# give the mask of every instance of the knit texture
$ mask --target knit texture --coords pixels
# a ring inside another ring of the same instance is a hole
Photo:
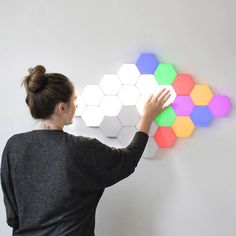
[[[1,169],[1,184],[3,192],[3,198],[6,209],[6,218],[7,224],[13,228],[13,235],[20,236],[94,236],[95,222],[95,216],[97,205],[105,189],[124,179],[133,173],[142,155],[148,140],[148,135],[142,131],[137,131],[129,145],[125,148],[115,148],[107,145],[94,138],[73,135],[61,130],[35,130],[27,132],[16,134],[10,137],[7,141],[2,154]]]

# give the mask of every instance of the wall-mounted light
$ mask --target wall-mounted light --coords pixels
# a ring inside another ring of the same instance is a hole
[[[159,147],[172,147],[178,137],[190,137],[196,127],[208,127],[215,117],[220,117],[227,116],[232,106],[227,96],[214,95],[210,86],[203,84],[196,84],[190,74],[184,73],[177,73],[173,65],[161,63],[160,64],[154,53],[141,53],[135,64],[123,64],[116,74],[105,74],[98,85],[87,85],[77,101],[78,107],[76,111],[76,116],[81,116],[87,126],[96,127],[100,127],[101,132],[107,137],[118,137],[118,139],[123,146],[128,145],[139,126],[138,121],[143,114],[143,110],[145,103],[151,94],[156,95],[161,89],[165,88],[169,90],[171,95],[164,105],[166,106],[172,103],[170,107],[161,113],[152,123],[151,129],[148,136],[154,139],[148,143],[144,156],[148,155],[152,156],[154,152],[154,142]]]
[[[223,117],[227,116],[231,108],[231,103],[228,97],[226,96],[214,95],[216,96],[213,96],[208,105],[208,106],[210,110],[213,115],[214,116],[219,117]]]
[[[123,85],[120,90],[118,94],[118,98],[119,98],[123,106],[124,105],[136,105],[137,102],[139,97],[140,97],[140,94],[136,86],[134,85]]]
[[[163,148],[169,148],[173,146],[175,144],[176,140],[176,135],[172,129],[171,127],[159,127],[153,137],[154,137],[155,142],[157,143],[158,147]]]
[[[87,85],[84,89],[81,95],[83,99],[87,106],[88,105],[99,105],[104,95],[100,87],[101,86],[95,85]]]
[[[154,74],[155,78],[156,78],[158,83],[161,85],[171,85],[174,81],[176,77],[177,74],[173,66],[174,65],[168,64],[159,64]]]
[[[154,74],[155,71],[159,63],[155,55],[156,54],[150,53],[142,53],[139,57],[136,63],[136,65],[139,70],[141,74]]]
[[[104,116],[104,117],[99,127],[102,133],[107,137],[117,137],[122,127],[121,123],[120,122],[117,117],[113,116]]]
[[[172,128],[178,138],[179,137],[184,138],[189,137],[191,136],[195,128],[195,127],[192,121],[189,117],[190,116],[177,116],[172,126]]]
[[[202,84],[196,84],[190,94],[192,100],[196,106],[207,106],[213,96],[213,93],[208,85]]]
[[[122,106],[118,98],[116,97],[118,96],[104,96],[100,105],[101,109],[102,110],[104,115],[107,116],[116,116],[118,115],[120,111]]]
[[[121,87],[121,82],[119,78],[116,74],[105,74],[101,80],[100,84],[99,84],[102,90],[105,95],[117,95],[118,92]]]
[[[104,115],[99,106],[87,106],[83,112],[82,114],[82,118],[85,123],[88,127],[99,127],[104,117]]]
[[[192,111],[194,107],[194,104],[190,96],[177,96],[174,101],[172,105],[173,108],[176,114],[176,115],[181,116],[189,116]]]
[[[195,126],[200,127],[204,127],[209,126],[213,119],[212,113],[210,111],[208,107],[209,106],[195,106],[193,110],[190,115],[191,118]]]
[[[119,70],[118,73],[118,75],[123,85],[124,84],[135,84],[137,80],[140,75],[140,73],[135,64],[123,64]]]
[[[188,96],[191,92],[195,84],[191,75],[187,74],[178,74],[175,79],[172,85],[177,95],[182,96]]]

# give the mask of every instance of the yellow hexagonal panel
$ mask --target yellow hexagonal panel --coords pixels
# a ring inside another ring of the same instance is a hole
[[[177,116],[175,121],[172,126],[172,128],[175,133],[177,137],[190,137],[192,134],[195,128],[195,127],[192,121],[189,116]]]
[[[195,105],[200,106],[207,106],[213,96],[213,93],[208,85],[200,84],[196,84],[198,85],[195,85],[190,95]]]

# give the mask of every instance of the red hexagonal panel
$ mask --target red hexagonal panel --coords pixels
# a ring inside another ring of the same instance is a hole
[[[155,141],[160,148],[168,148],[173,146],[176,140],[176,135],[174,131],[173,131],[171,127],[158,127],[157,131],[155,132],[154,137],[153,135]]]
[[[179,95],[186,96],[190,94],[195,84],[193,80],[191,75],[187,74],[178,74],[176,77],[176,78],[172,85],[177,95]]]

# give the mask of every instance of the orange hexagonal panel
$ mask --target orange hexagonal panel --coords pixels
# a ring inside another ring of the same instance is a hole
[[[202,84],[199,84],[195,85],[190,95],[193,101],[196,106],[207,106],[213,96],[213,93],[208,85]]]
[[[190,137],[192,134],[195,128],[195,127],[192,121],[189,117],[190,116],[178,116],[175,121],[173,125],[172,124],[172,128],[175,133],[177,137]]]

